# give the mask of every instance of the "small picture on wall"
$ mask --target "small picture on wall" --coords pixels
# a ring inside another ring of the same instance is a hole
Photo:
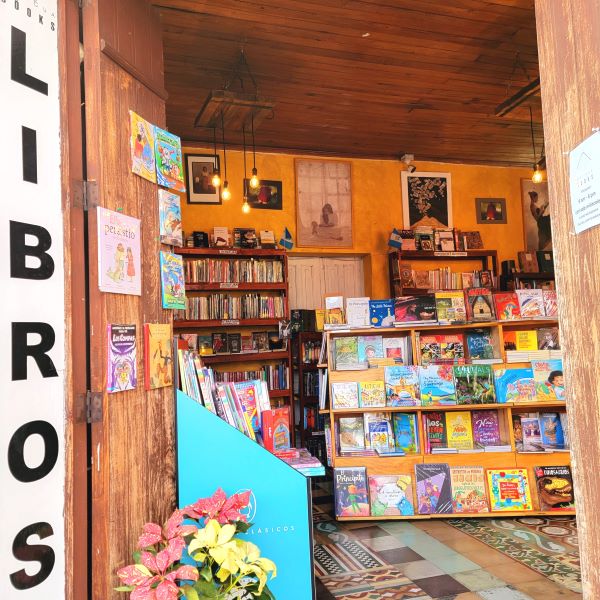
[[[196,155],[186,154],[185,156],[187,179],[187,199],[189,204],[221,204],[220,190],[212,185],[212,175],[215,168],[219,170],[219,155]]]
[[[529,179],[522,179],[521,182],[523,215],[525,246],[527,251],[548,250],[552,250],[551,224],[550,219],[548,189],[547,182],[538,183],[534,183]]]
[[[421,226],[429,226],[437,228],[452,228],[452,220],[451,173],[415,172],[402,171],[401,176],[402,180],[403,214],[404,228],[409,229]]]
[[[506,200],[503,198],[475,198],[476,208],[477,224],[507,224],[506,204]]]
[[[249,188],[249,179],[244,179],[244,190],[251,208],[261,209],[282,210],[282,182],[275,180],[260,180],[259,187],[255,190]]]

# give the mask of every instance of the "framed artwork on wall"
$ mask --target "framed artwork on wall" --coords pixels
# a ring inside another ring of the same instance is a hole
[[[506,201],[504,198],[475,198],[476,208],[477,224],[507,224]]]
[[[351,163],[347,161],[296,159],[295,163],[296,177],[297,247],[324,247],[349,248],[353,246],[352,215],[352,188]]]
[[[534,183],[529,179],[521,179],[523,222],[526,251],[548,250],[552,250],[551,224],[550,221],[548,187],[547,182],[538,183]]]
[[[250,189],[249,184],[249,179],[244,179],[244,192],[251,208],[277,210],[282,210],[282,181],[272,180],[260,180],[259,187],[255,190]]]
[[[404,229],[409,229],[421,226],[428,226],[440,228],[452,228],[452,220],[451,173],[425,172],[416,172],[401,171],[402,185],[402,197]]]
[[[185,154],[185,160],[187,179],[187,202],[190,204],[221,204],[220,189],[213,186],[211,181],[214,168],[220,169],[219,156],[215,155]]]

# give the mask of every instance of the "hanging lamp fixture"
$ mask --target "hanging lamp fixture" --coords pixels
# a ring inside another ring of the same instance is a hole
[[[246,152],[246,141],[245,126],[242,126],[243,142],[243,154],[244,176],[244,182],[246,182],[247,173]],[[248,191],[245,184],[244,186],[244,200],[242,206],[242,212],[246,214],[250,213],[250,206],[248,202],[248,198],[247,195]]]
[[[211,182],[214,188],[219,188],[221,184],[221,180],[219,170],[217,165],[218,155],[217,151],[216,130],[216,124],[213,128],[213,142],[215,162],[213,169],[212,177]]]
[[[529,106],[530,118],[530,126],[532,146],[534,161],[532,177],[532,182],[537,184],[543,182],[543,172],[541,168],[542,156],[538,161],[537,157],[535,143],[532,112],[531,106]]]
[[[223,201],[227,201],[231,199],[231,194],[227,178],[227,158],[226,151],[225,130],[223,113],[221,113],[222,144],[223,148],[224,177],[223,187],[221,191],[221,197]]]
[[[260,185],[260,179],[259,181],[256,165],[256,149],[255,144],[254,121],[254,113],[252,113],[251,120],[252,146],[253,144],[253,164],[252,175],[249,182],[249,185],[252,190],[257,190]]]

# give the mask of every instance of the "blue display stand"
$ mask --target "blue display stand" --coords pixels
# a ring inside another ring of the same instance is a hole
[[[277,577],[268,583],[277,600],[312,600],[316,599],[312,553],[312,525],[310,480],[279,459],[180,391],[177,392],[178,505],[182,507],[194,502],[199,498],[210,496],[220,487],[229,495],[241,491],[252,490],[249,521],[254,524],[245,536],[260,548],[261,554],[274,561],[278,569]]]

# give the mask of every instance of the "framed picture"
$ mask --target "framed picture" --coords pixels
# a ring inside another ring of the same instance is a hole
[[[186,154],[185,159],[187,178],[187,200],[189,204],[221,204],[220,189],[213,186],[211,181],[214,168],[220,169],[219,155],[208,155]]]
[[[525,245],[526,251],[548,250],[552,250],[551,224],[550,221],[548,187],[547,182],[538,183],[534,183],[529,179],[522,179],[521,183],[523,218]]]
[[[402,171],[403,220],[405,230],[421,226],[430,226],[438,228],[452,228],[452,220],[451,173],[425,172],[414,172]]]
[[[261,180],[257,190],[251,190],[249,186],[249,179],[244,179],[244,192],[248,199],[248,202],[251,208],[277,210],[282,210],[282,181],[270,180]]]
[[[296,176],[297,214],[297,247],[324,247],[349,248],[353,246],[352,216],[352,188],[351,163],[346,161],[330,161],[303,159],[295,159]]]
[[[475,198],[476,208],[477,224],[507,224],[506,201],[504,198]]]

